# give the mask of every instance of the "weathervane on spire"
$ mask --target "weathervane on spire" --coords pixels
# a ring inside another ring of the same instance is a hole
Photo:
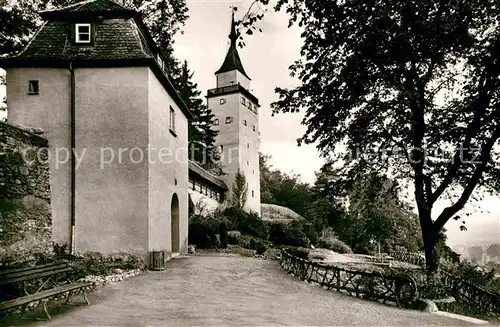
[[[236,31],[235,14],[238,8],[235,6],[230,6],[232,13],[231,29],[230,33],[229,38],[231,41],[231,46],[236,46],[236,42],[238,38],[238,34]]]

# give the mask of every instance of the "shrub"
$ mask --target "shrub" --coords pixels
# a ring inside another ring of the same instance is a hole
[[[238,244],[238,239],[241,235],[242,234],[238,231],[229,231],[227,232],[228,236],[228,244],[234,245]]]
[[[251,241],[253,238],[252,236],[246,235],[240,235],[236,237],[236,242],[235,244],[240,246],[244,248],[250,249],[251,247]]]
[[[257,255],[261,255],[265,253],[267,249],[267,244],[263,241],[259,239],[252,238],[251,237],[249,247],[250,245],[250,249],[256,250]]]
[[[309,255],[309,250],[305,248],[299,247],[291,247],[286,249],[290,254],[300,258],[305,259],[307,260]]]
[[[353,252],[349,246],[343,242],[337,239],[336,235],[335,234],[331,228],[327,228],[322,231],[322,234],[318,241],[318,246],[331,250],[338,253],[344,254],[349,253],[353,253]]]
[[[274,243],[279,245],[300,246],[309,246],[310,242],[308,237],[305,232],[303,223],[300,221],[294,221],[288,224],[276,223],[269,223],[269,240]]]
[[[216,248],[218,245],[216,234],[218,234],[220,225],[224,222],[224,218],[212,215],[204,216],[196,215],[189,218],[189,224],[189,236],[188,234],[189,243],[194,245],[198,248],[209,249]]]
[[[229,229],[233,230],[237,230],[244,234],[246,234],[257,237],[263,239],[267,239],[269,235],[269,232],[266,225],[260,218],[256,213],[248,213],[241,209],[232,207],[226,209],[222,212],[222,216],[228,221],[228,225]]]

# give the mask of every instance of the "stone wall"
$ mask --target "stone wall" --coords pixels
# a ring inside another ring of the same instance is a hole
[[[21,265],[36,262],[41,255],[50,253],[52,249],[51,219],[49,169],[48,162],[48,144],[47,140],[35,134],[4,123],[0,122],[0,268]]]

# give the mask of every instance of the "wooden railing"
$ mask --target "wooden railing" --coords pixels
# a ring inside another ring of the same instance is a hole
[[[392,252],[390,255],[394,260],[408,263],[425,267],[425,259],[420,253],[404,252]]]
[[[396,271],[388,269],[382,273],[377,271],[367,271],[352,269],[306,260],[293,255],[284,248],[281,253],[280,262],[282,268],[287,272],[292,274],[296,277],[309,282],[313,282],[317,283],[321,286],[361,298],[375,300],[384,303],[393,303],[400,307],[410,307],[417,298],[417,286],[414,280],[411,276],[400,271]]]
[[[442,310],[462,314],[477,315],[500,316],[500,294],[487,291],[481,287],[458,277],[444,270],[441,270],[438,281],[439,284],[434,286],[441,297],[453,297],[455,301],[446,302],[437,306]],[[425,260],[419,253],[399,252],[395,252],[390,255],[396,260],[419,265],[425,266]],[[425,287],[425,285],[420,286]]]
[[[481,287],[453,275],[443,270],[440,274],[440,282],[442,283],[442,287],[447,291],[449,295],[454,297],[458,305],[454,304],[449,305],[449,310],[454,312],[458,311],[459,307],[461,312],[456,313],[477,313],[498,316],[500,315],[500,294],[487,291]]]

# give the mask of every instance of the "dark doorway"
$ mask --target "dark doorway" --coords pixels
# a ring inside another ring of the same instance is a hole
[[[180,251],[180,244],[179,230],[180,226],[179,217],[179,202],[178,197],[175,193],[172,198],[171,205],[171,243],[172,253],[179,253]]]

